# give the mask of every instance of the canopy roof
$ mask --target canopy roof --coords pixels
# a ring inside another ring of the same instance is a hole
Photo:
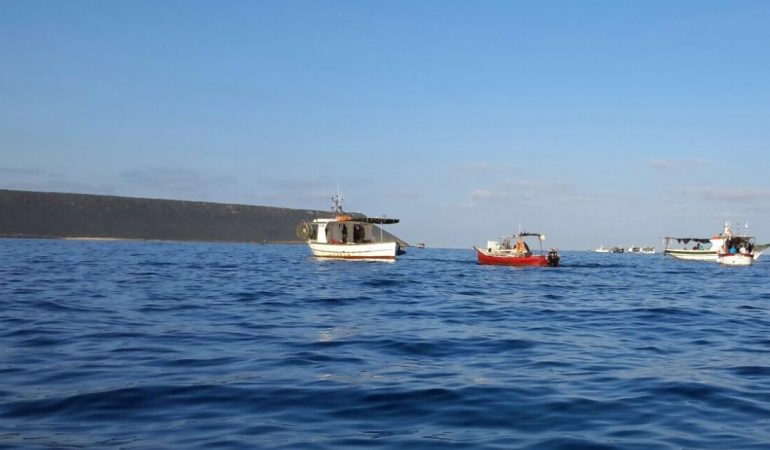
[[[540,240],[544,240],[545,236],[544,235],[540,233],[526,232],[520,232],[514,235],[502,236],[505,238],[518,238],[531,237],[535,237],[539,239]]]
[[[705,238],[681,237],[668,237],[668,236],[663,239],[670,240],[675,240],[681,243],[683,243],[682,242],[686,244],[692,241],[692,242],[705,243],[709,243],[711,239]]]
[[[366,217],[355,215],[357,216],[348,216],[343,219],[337,217],[333,218],[318,218],[314,219],[314,223],[323,223],[338,222],[342,223],[347,222],[353,222],[375,224],[393,224],[401,222],[399,219],[379,217]]]
[[[539,237],[544,236],[540,233],[525,232],[521,232],[516,235],[516,236],[521,237],[532,236]]]
[[[670,240],[675,240],[680,243],[688,244],[689,242],[706,243],[710,243],[711,239],[703,238],[679,237],[668,237],[668,236],[663,239]],[[752,236],[727,236],[719,235],[712,239],[748,239],[756,239]]]
[[[399,223],[399,219],[388,218],[370,217],[366,217],[362,218],[354,218],[353,221],[358,221],[375,224],[392,224]]]

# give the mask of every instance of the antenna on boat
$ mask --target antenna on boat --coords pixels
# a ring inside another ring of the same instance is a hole
[[[337,191],[336,195],[332,197],[332,212],[338,213],[342,213],[343,212],[342,205],[342,199],[341,195],[339,191],[339,183],[337,186]]]

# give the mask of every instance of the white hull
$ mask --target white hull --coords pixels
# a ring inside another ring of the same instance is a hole
[[[314,257],[325,258],[348,259],[386,259],[395,260],[397,251],[397,242],[392,242],[335,244],[311,242],[308,243]]]
[[[735,254],[720,254],[717,258],[717,262],[723,265],[736,266],[748,266],[753,264],[754,260],[753,255],[749,254],[742,254],[739,253]]]
[[[679,259],[685,260],[706,261],[710,261],[712,262],[717,260],[717,252],[708,250],[671,250],[669,249],[664,251],[664,254]]]

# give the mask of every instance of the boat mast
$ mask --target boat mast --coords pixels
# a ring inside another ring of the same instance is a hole
[[[332,206],[331,208],[332,212],[337,213],[343,213],[342,204],[342,199],[341,195],[339,191],[339,186],[338,186],[336,195],[332,197]]]

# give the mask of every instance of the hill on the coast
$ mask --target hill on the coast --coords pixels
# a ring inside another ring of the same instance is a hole
[[[222,242],[256,242],[261,243],[300,242],[295,233],[295,228],[298,223],[318,217],[331,217],[331,213],[326,211],[295,209],[248,205],[138,198],[101,195],[0,190],[0,237],[71,238],[100,238]]]

